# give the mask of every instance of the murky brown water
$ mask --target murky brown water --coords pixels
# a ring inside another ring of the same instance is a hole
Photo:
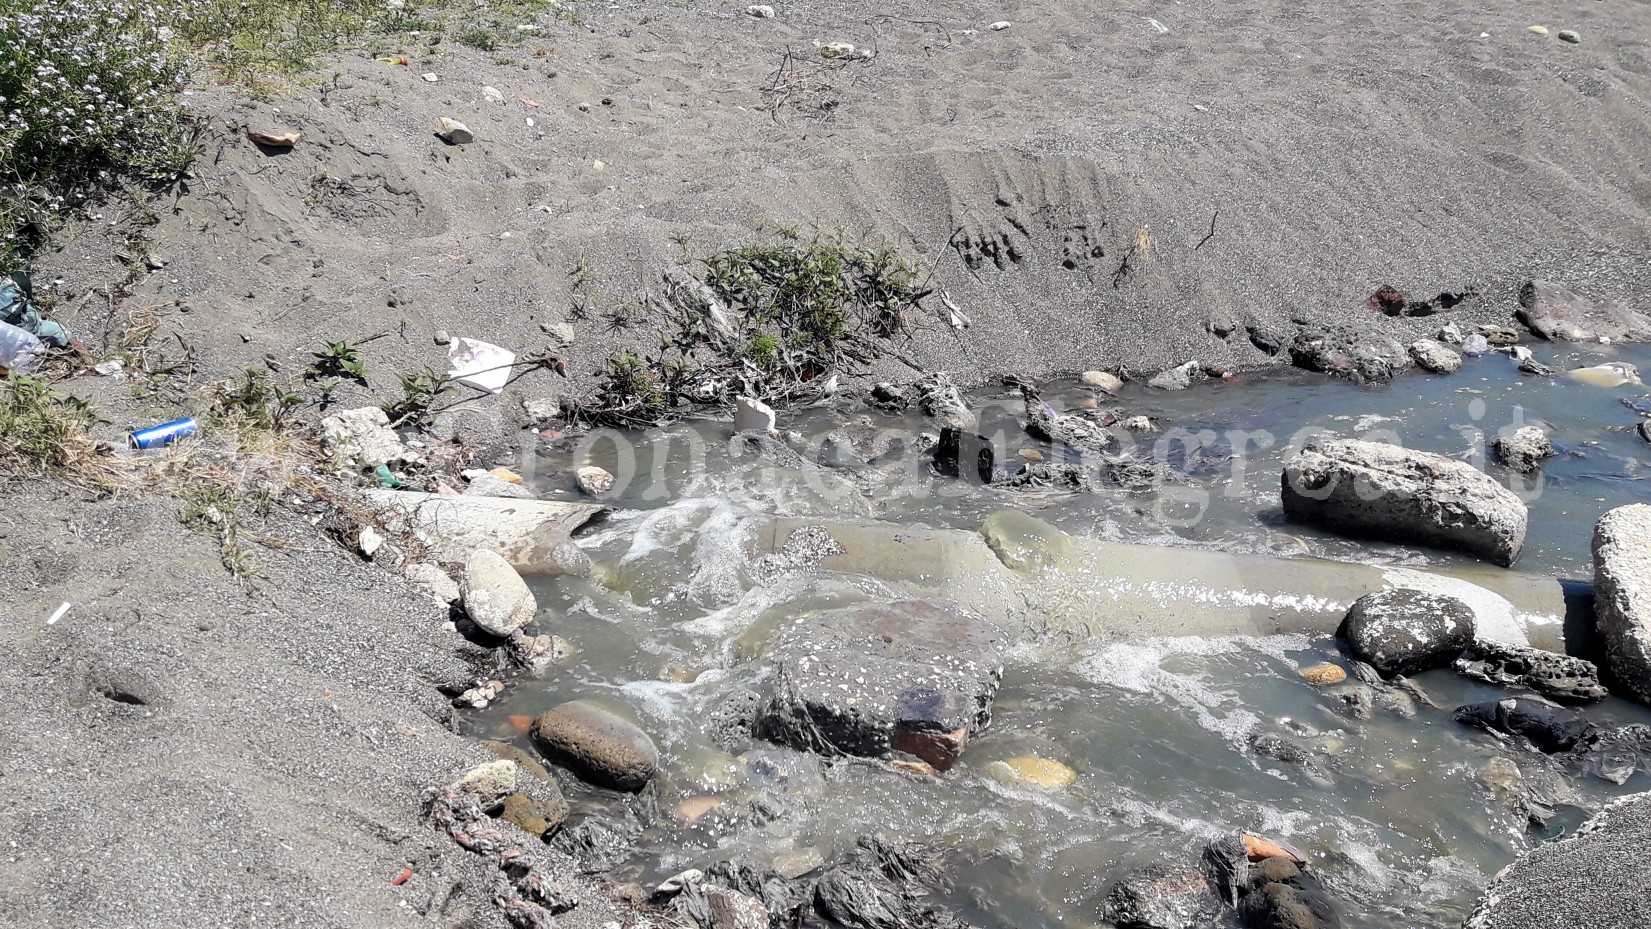
[[[1528,493],[1532,529],[1518,570],[1587,578],[1592,524],[1606,508],[1651,498],[1637,414],[1622,401],[1648,397],[1645,389],[1521,377],[1505,355],[1471,359],[1455,377],[1410,377],[1369,389],[1297,374],[1171,393],[1132,388],[1107,406],[1154,417],[1164,430],[1136,440],[1187,477],[1171,494],[1016,492],[933,481],[889,460],[861,464],[852,441],[891,441],[929,428],[917,415],[878,415],[860,407],[809,410],[780,422],[812,439],[839,430],[838,470],[799,471],[727,455],[725,424],[686,424],[640,439],[631,463],[611,446],[544,453],[540,491],[571,495],[560,472],[589,458],[622,476],[618,513],[580,541],[602,566],[597,578],[540,584],[541,628],[573,641],[578,655],[538,679],[517,679],[505,700],[467,719],[473,735],[526,741],[506,721],[573,698],[600,697],[629,710],[663,749],[657,820],[617,877],[653,882],[683,868],[734,857],[801,867],[848,848],[867,831],[954,848],[952,906],[981,927],[1096,925],[1098,900],[1124,870],[1165,859],[1191,861],[1210,835],[1242,827],[1289,840],[1307,852],[1355,927],[1458,926],[1487,879],[1524,848],[1574,825],[1610,796],[1651,788],[1644,771],[1620,788],[1600,780],[1575,781],[1547,831],[1535,833],[1494,797],[1477,772],[1502,754],[1535,773],[1543,762],[1454,723],[1448,709],[1508,693],[1439,671],[1418,679],[1442,710],[1414,704],[1357,721],[1338,714],[1339,698],[1302,680],[1298,669],[1339,655],[1330,636],[1156,638],[1087,642],[1075,647],[1027,640],[1011,654],[991,727],[969,746],[959,766],[940,780],[902,776],[872,764],[822,760],[761,745],[736,759],[704,735],[706,714],[729,692],[758,678],[761,617],[800,595],[839,601],[889,596],[876,578],[828,576],[808,590],[761,587],[747,554],[761,525],[776,514],[972,529],[1006,506],[1032,512],[1074,535],[1421,566],[1455,562],[1449,553],[1345,540],[1283,522],[1277,492],[1282,460],[1309,428],[1342,435],[1393,436],[1412,446],[1483,461],[1487,433],[1529,422],[1546,424],[1560,453]],[[1018,395],[991,389],[970,399],[1004,457],[1059,453],[1023,433]],[[994,762],[1028,754],[1058,761],[1078,774],[1072,785],[1051,792],[999,780]],[[1314,780],[1248,749],[1250,738],[1271,730],[1316,747],[1327,776]],[[1590,349],[1538,352],[1545,362],[1566,368],[1611,359],[1651,365],[1651,351]],[[1647,709],[1614,699],[1587,712],[1598,723],[1651,722]],[[720,808],[691,826],[676,821],[678,803],[709,795]],[[761,795],[782,813],[760,826],[735,813]],[[1059,408],[1092,396],[1074,384],[1051,385],[1044,397]],[[596,808],[615,799],[592,791],[578,802]]]

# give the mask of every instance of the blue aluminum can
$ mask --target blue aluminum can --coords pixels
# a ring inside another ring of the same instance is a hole
[[[149,449],[167,446],[185,437],[195,434],[199,427],[194,418],[186,418],[135,431],[130,434],[129,440],[132,447],[138,449]]]

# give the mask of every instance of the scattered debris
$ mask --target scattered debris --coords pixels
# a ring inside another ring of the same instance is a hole
[[[735,402],[734,428],[736,432],[758,432],[767,433],[775,431],[776,413],[771,407],[759,400],[745,396],[739,396]]]
[[[513,353],[499,346],[473,339],[461,337],[453,340],[449,348],[449,358],[450,370],[446,377],[460,383],[493,394],[501,393],[508,382],[517,356]]]

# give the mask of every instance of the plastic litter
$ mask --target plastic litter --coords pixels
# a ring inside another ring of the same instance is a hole
[[[40,339],[26,330],[8,323],[0,322],[0,372],[8,371],[23,374],[30,372],[35,368],[45,348]]]
[[[44,319],[30,301],[31,291],[26,274],[15,273],[8,275],[0,276],[0,321],[30,333],[48,346],[54,348],[67,348],[71,340],[71,333],[60,324]]]
[[[392,473],[387,465],[380,464],[374,471],[374,476],[380,486],[393,489],[401,488],[406,485]]]
[[[449,347],[449,361],[451,368],[447,376],[463,384],[494,394],[500,393],[510,378],[516,355],[508,350],[492,344],[469,338],[456,338]]]

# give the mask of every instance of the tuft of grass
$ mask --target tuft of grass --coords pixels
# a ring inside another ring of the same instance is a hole
[[[257,569],[248,540],[267,545],[278,545],[278,540],[252,532],[248,522],[253,518],[267,520],[275,504],[275,495],[268,489],[248,493],[240,484],[209,477],[200,477],[177,488],[176,494],[182,505],[179,515],[180,521],[190,529],[217,535],[220,547],[220,563],[250,593],[269,579]]]
[[[303,405],[303,398],[297,392],[285,390],[271,380],[268,372],[259,368],[248,368],[239,382],[224,382],[217,387],[211,408],[212,419],[234,426],[246,426],[258,430],[278,432],[286,428],[293,411]]]
[[[12,480],[54,475],[81,485],[107,489],[114,486],[117,470],[114,460],[93,436],[90,429],[100,420],[86,400],[54,392],[45,381],[30,376],[11,374],[0,380],[0,485]]]
[[[664,422],[678,406],[725,402],[735,394],[748,394],[773,401],[818,396],[831,374],[854,370],[893,351],[893,339],[908,334],[906,316],[927,295],[914,268],[892,249],[838,236],[806,235],[797,230],[780,230],[769,242],[721,250],[699,260],[701,281],[673,285],[666,300],[623,301],[609,316],[613,329],[641,326],[645,314],[656,314],[660,348],[658,354],[623,353],[608,359],[596,391],[573,406],[573,418],[601,425],[636,427]],[[576,297],[589,286],[588,270],[581,266],[575,280]],[[687,258],[690,241],[679,235],[673,239]]]

